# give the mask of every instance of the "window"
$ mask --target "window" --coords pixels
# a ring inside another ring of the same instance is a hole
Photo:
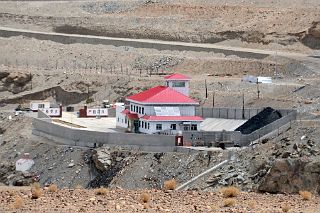
[[[184,131],[189,131],[190,129],[189,130],[189,125],[184,125]]]
[[[142,125],[141,125],[143,129],[144,127],[144,121],[142,121]]]
[[[148,123],[148,129],[150,129],[150,123]]]
[[[137,111],[136,110],[136,106],[134,104],[134,108],[133,112]]]
[[[119,116],[117,119],[118,123],[120,120]]]
[[[191,130],[196,131],[197,131],[197,124],[192,124],[191,126]]]
[[[144,114],[144,107],[142,107],[142,113],[140,114]]]
[[[181,81],[173,81],[172,83],[172,87],[185,87],[185,82]]]
[[[145,127],[143,128],[147,129],[147,122],[145,122]]]
[[[127,125],[127,117],[125,117],[125,122]]]
[[[38,108],[45,108],[45,104],[38,104]]]
[[[162,130],[162,124],[156,124],[156,130]]]
[[[139,114],[141,114],[141,107],[139,107]]]
[[[130,111],[133,111],[133,105],[130,105]]]
[[[170,129],[172,130],[176,130],[176,124],[171,124]]]

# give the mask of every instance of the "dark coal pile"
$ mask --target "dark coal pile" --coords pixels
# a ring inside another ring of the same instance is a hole
[[[259,113],[251,118],[246,122],[235,130],[235,131],[239,131],[243,134],[249,134],[271,123],[278,119],[280,119],[282,116],[280,112],[270,107],[267,107]]]

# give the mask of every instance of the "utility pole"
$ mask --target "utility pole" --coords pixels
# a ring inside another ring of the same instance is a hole
[[[208,96],[207,83],[205,79],[205,93],[206,98],[207,100]]]
[[[256,81],[257,87],[257,92],[258,100],[260,98],[260,94],[259,85],[258,76],[257,78],[257,83]]]
[[[244,108],[245,104],[244,97],[244,92],[242,95],[242,119],[245,119],[245,112],[244,114],[245,106]]]
[[[215,91],[213,94],[212,105],[213,109],[215,105]]]

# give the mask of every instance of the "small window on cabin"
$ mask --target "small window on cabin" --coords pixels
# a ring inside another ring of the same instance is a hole
[[[144,114],[144,107],[142,107],[142,111],[141,114]]]
[[[133,105],[130,105],[130,110],[133,111]]]
[[[142,121],[142,128],[144,128],[144,121]]]
[[[120,120],[119,116],[117,119],[118,123]]]
[[[156,124],[156,130],[162,130],[162,124]]]
[[[45,108],[45,104],[38,104],[38,108]]]
[[[150,123],[148,123],[148,129],[150,129]]]
[[[141,127],[141,121],[139,121],[139,127]]]
[[[176,130],[176,124],[171,124],[170,129],[172,130]]]
[[[139,114],[141,114],[141,107],[139,107]]]
[[[125,122],[127,125],[127,117],[125,117]]]
[[[191,127],[192,132],[193,131],[197,131],[197,124],[192,124]]]
[[[176,81],[172,82],[172,87],[185,87],[185,82],[181,81]]]

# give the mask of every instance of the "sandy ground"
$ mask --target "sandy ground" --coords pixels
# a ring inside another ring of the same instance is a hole
[[[225,198],[218,192],[204,192],[190,191],[168,192],[160,190],[138,190],[134,191],[117,189],[108,191],[105,195],[95,195],[94,190],[70,189],[63,189],[56,192],[48,192],[42,190],[43,196],[38,199],[31,199],[31,190],[26,188],[20,189],[0,187],[0,208],[6,212],[32,212],[36,211],[40,212],[178,212],[257,212],[261,213],[278,212],[286,212],[281,209],[288,207],[289,212],[295,213],[299,212],[304,213],[318,213],[320,208],[319,197],[313,197],[308,201],[303,201],[299,195],[276,195],[249,193],[243,192],[234,198],[235,202],[234,206],[228,207],[224,207]],[[21,208],[15,208],[14,204],[16,196],[20,196],[23,199]],[[140,201],[140,197],[144,192],[150,199],[147,205]]]

